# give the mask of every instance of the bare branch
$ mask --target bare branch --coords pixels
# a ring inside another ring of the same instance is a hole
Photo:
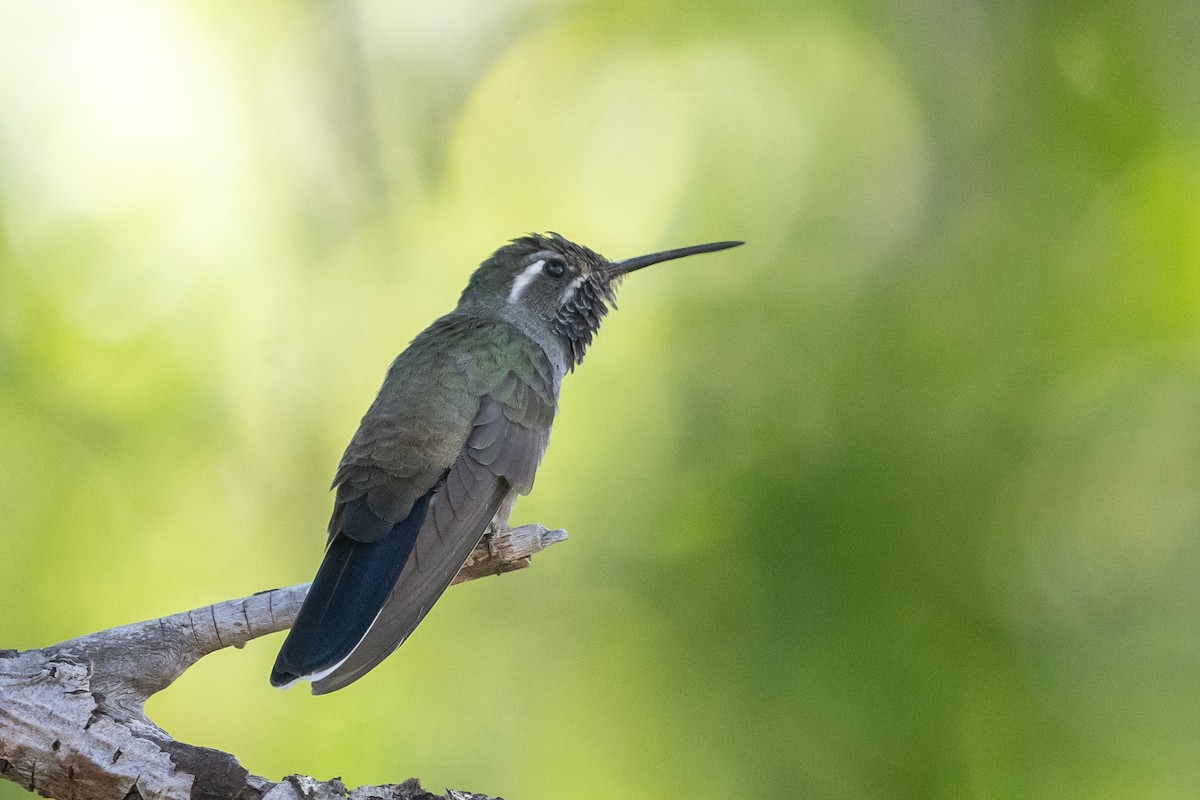
[[[346,797],[348,789],[338,781],[320,781],[304,776],[292,776],[278,783],[248,773],[231,754],[177,742],[144,715],[145,700],[170,685],[202,656],[227,647],[241,647],[252,639],[291,627],[308,587],[305,583],[83,636],[38,651],[0,651],[0,776],[49,797],[70,800],[77,798],[209,798],[289,800]],[[456,583],[528,567],[533,554],[567,537],[565,531],[530,525],[486,536],[455,579]],[[347,794],[352,798],[393,798],[397,800],[435,800],[413,779],[401,784],[359,788]],[[486,800],[486,796],[450,791],[443,798]]]

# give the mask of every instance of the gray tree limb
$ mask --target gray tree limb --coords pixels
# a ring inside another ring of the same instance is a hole
[[[330,798],[398,800],[489,800],[486,796],[449,790],[446,795],[431,795],[414,779],[398,784],[347,789],[338,779],[323,781],[295,774],[277,782],[248,773],[232,754],[178,742],[144,715],[144,704],[149,697],[166,688],[204,655],[291,627],[309,585],[301,584],[83,636],[42,649],[24,651],[0,650],[0,776],[45,796],[62,800],[201,800],[323,800]],[[527,567],[533,554],[567,537],[564,531],[529,525],[486,536],[453,582],[457,583]]]

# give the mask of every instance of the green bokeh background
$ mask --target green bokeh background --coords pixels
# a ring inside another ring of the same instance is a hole
[[[396,351],[455,300],[473,265],[507,239],[531,230],[558,230],[615,258],[710,239],[745,238],[747,247],[639,272],[579,373],[570,377],[537,487],[514,517],[568,528],[572,535],[523,572],[452,589],[403,650],[352,688],[328,697],[270,690],[266,678],[280,635],[207,658],[149,705],[152,716],[179,739],[230,751],[268,778],[299,772],[356,783],[406,779],[529,800],[692,797],[946,798],[1196,798],[1200,788],[1200,17],[1192,0],[1142,2],[558,2],[554,0],[305,2],[3,2],[0,20],[0,647],[24,648],[309,578],[320,558],[333,467]],[[25,795],[0,782],[0,799]]]

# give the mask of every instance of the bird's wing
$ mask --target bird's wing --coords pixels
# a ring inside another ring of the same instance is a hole
[[[463,565],[505,497],[512,491],[527,493],[532,487],[534,474],[546,446],[554,409],[554,396],[511,373],[494,392],[483,397],[466,442],[443,479],[432,492],[426,516],[399,577],[370,629],[345,660],[312,683],[314,694],[330,693],[358,679],[396,649],[414,630]]]
[[[270,680],[281,687],[303,677],[313,681],[315,692],[328,692],[354,681],[385,657],[409,635],[461,567],[509,491],[528,492],[549,433],[556,397],[555,374],[543,350],[514,328],[451,315],[435,323],[399,357],[347,449],[335,479],[337,494],[326,555],[277,660]],[[457,342],[455,349],[431,347],[423,336]]]

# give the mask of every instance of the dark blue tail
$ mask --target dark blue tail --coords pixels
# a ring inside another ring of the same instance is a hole
[[[339,532],[330,543],[323,561],[276,661],[270,679],[274,686],[284,686],[330,669],[346,658],[367,633],[387,599],[411,552],[428,510],[430,492],[417,500],[408,516],[375,541],[361,543]],[[365,496],[350,503],[363,505],[347,511],[370,514]]]

